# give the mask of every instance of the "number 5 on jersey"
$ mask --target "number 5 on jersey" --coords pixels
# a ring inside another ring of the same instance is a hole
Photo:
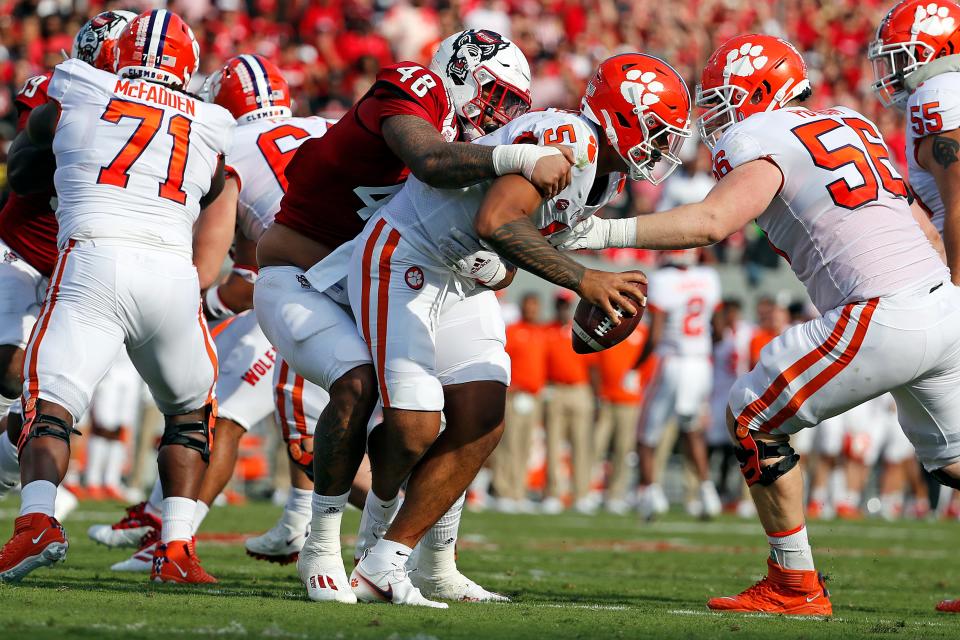
[[[107,165],[101,168],[97,180],[98,184],[106,184],[126,188],[129,181],[129,172],[133,164],[138,160],[155,137],[162,124],[164,110],[140,103],[113,98],[100,118],[104,121],[118,125],[122,119],[127,118],[139,121],[130,137],[114,159]],[[178,114],[170,118],[165,132],[174,138],[165,178],[159,185],[158,196],[183,205],[186,201],[186,194],[182,189],[189,146],[189,139],[192,123],[190,119]]]

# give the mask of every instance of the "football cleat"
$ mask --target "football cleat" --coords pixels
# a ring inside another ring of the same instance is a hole
[[[385,553],[373,553],[367,552],[358,563],[350,577],[350,585],[357,599],[362,602],[383,602],[401,605],[420,606],[443,609],[449,608],[447,604],[430,600],[424,597],[420,591],[411,581],[405,567],[408,556],[402,553],[392,557]]]
[[[177,540],[158,545],[154,554],[150,578],[153,582],[168,582],[192,584],[202,584],[217,583],[216,579],[205,571],[197,558],[192,541]]]
[[[707,606],[712,610],[724,612],[758,612],[789,615],[832,616],[832,605],[822,575],[813,570],[797,570],[785,569],[768,559],[768,575],[761,580],[738,595],[713,598],[708,601]]]
[[[414,570],[409,572],[410,581],[425,597],[473,603],[486,602],[511,602],[508,597],[485,589],[458,571],[454,571],[448,575],[437,578],[430,578],[418,571]]]
[[[257,559],[280,564],[287,564],[297,561],[299,554],[310,531],[309,524],[303,529],[295,530],[281,520],[272,528],[260,536],[249,538],[244,543],[247,555]]]
[[[156,549],[160,542],[160,529],[150,529],[142,538],[138,550],[133,553],[131,557],[114,564],[110,567],[112,571],[135,572],[147,572],[152,570],[154,556]]]
[[[15,521],[15,530],[13,536],[0,550],[0,582],[16,583],[21,580],[32,571],[41,567],[50,566],[65,559],[68,547],[68,542],[63,527],[54,517],[38,513],[33,513],[18,517]]]
[[[640,515],[645,521],[651,521],[659,515],[666,513],[669,509],[669,504],[660,484],[655,483],[647,486],[639,488],[639,494],[637,500],[637,508]]]
[[[125,517],[112,525],[100,524],[91,526],[88,530],[88,536],[94,541],[109,547],[134,547],[139,545],[147,533],[152,530],[159,530],[161,525],[159,518],[146,511],[146,501],[127,508]]]
[[[936,610],[938,611],[950,613],[960,613],[960,598],[955,600],[944,600],[936,605]]]
[[[352,604],[357,602],[357,598],[350,586],[344,567],[342,557],[338,554],[321,553],[309,545],[304,545],[297,561],[297,571],[300,578],[307,590],[307,594],[310,600]]]

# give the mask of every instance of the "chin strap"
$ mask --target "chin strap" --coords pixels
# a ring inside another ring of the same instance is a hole
[[[923,82],[933,77],[944,73],[960,71],[960,54],[956,54],[935,59],[921,66],[904,78],[903,82],[904,86],[908,91],[913,92]]]

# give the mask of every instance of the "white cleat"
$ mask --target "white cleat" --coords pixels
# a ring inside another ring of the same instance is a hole
[[[445,600],[476,603],[485,602],[511,602],[510,598],[501,594],[489,591],[457,571],[439,578],[428,578],[417,571],[410,571],[409,577],[413,585],[418,588],[423,596]]]
[[[661,486],[655,483],[644,487],[640,487],[637,503],[637,507],[640,514],[643,519],[649,521],[655,519],[657,516],[667,512],[669,508],[669,504]]]
[[[247,555],[257,559],[280,564],[288,564],[296,561],[298,557],[310,530],[309,523],[303,529],[295,529],[281,520],[272,528],[260,536],[249,538],[244,543]]]
[[[330,554],[320,553],[305,546],[299,553],[297,564],[298,575],[306,588],[309,599],[313,601],[324,602],[338,602],[348,604],[353,604],[357,602],[357,598],[350,586],[343,564],[342,558],[337,554]]]
[[[154,529],[147,533],[142,539],[140,548],[129,558],[111,565],[110,569],[114,571],[125,572],[144,572],[149,573],[152,569],[153,565],[154,553],[160,541],[159,531]]]
[[[400,605],[421,606],[442,609],[448,609],[447,603],[436,602],[425,598],[418,588],[412,583],[405,567],[406,555],[391,557],[384,553],[367,553],[356,566],[350,578],[350,584],[358,600],[362,602],[382,602]]]
[[[140,547],[144,538],[150,531],[160,528],[161,524],[159,518],[147,512],[145,502],[141,502],[126,509],[126,514],[117,522],[111,525],[105,524],[92,525],[88,530],[88,537],[95,542],[112,548],[121,547]],[[58,490],[58,501],[60,496]]]

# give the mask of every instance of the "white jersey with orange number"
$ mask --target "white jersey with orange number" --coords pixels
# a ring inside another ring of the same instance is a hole
[[[656,351],[661,355],[673,355],[708,358],[712,350],[711,321],[713,313],[721,297],[720,283],[715,269],[704,266],[684,267],[666,266],[650,274],[648,285],[648,306],[666,316],[663,332]]]
[[[921,205],[927,212],[938,231],[943,232],[944,214],[944,205],[934,178],[927,170],[920,166],[917,160],[917,146],[922,139],[927,136],[960,128],[960,72],[949,72],[937,75],[925,81],[910,95],[907,106],[906,151],[911,189]]]
[[[576,113],[553,109],[524,114],[492,133],[478,139],[476,144],[497,145],[524,142],[543,144],[563,144],[571,146],[576,160],[570,184],[554,198],[542,204],[532,216],[534,224],[555,246],[568,241],[577,226],[594,214],[615,196],[623,185],[623,174],[615,173],[597,179],[597,130],[595,125]],[[381,210],[383,216],[413,248],[436,259],[438,266],[448,262],[438,248],[454,229],[472,241],[471,252],[483,248],[474,228],[474,219],[491,183],[485,182],[460,190],[434,189],[411,176],[400,191]],[[472,287],[473,282],[464,276],[463,281]]]
[[[269,119],[239,126],[235,131],[233,145],[226,159],[227,175],[238,179],[240,189],[238,201],[238,225],[244,236],[253,241],[257,241],[272,223],[288,184],[284,172],[295,152],[306,140],[323,136],[334,121],[318,117]]]
[[[220,156],[227,154],[235,121],[225,109],[155,83],[118,77],[72,58],[57,65],[47,92],[62,108],[53,144],[57,164],[55,184],[59,200],[56,213],[59,224],[58,244],[62,250],[69,240],[108,240],[137,243],[190,256],[193,226],[200,212],[200,199],[208,192]]]
[[[775,164],[782,172],[782,185],[776,197],[756,221],[777,251],[787,259],[822,314],[848,303],[899,293],[924,283],[950,279],[947,269],[914,219],[906,199],[907,187],[890,160],[889,152],[875,125],[858,112],[842,106],[816,111],[797,107],[756,114],[730,127],[714,150],[714,171],[718,180],[740,165],[762,158]]]

